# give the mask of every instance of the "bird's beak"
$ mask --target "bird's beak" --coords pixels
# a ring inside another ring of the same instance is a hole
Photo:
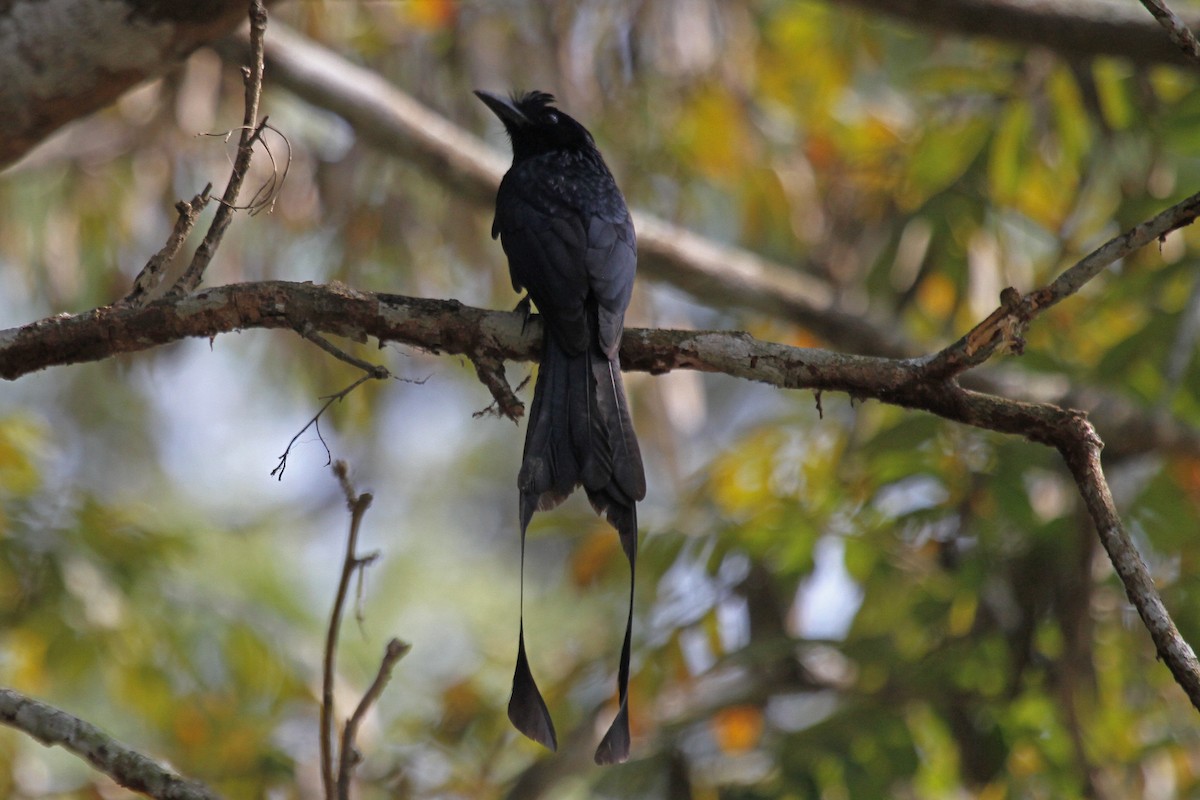
[[[476,90],[474,94],[502,121],[507,129],[511,130],[531,124],[529,118],[517,108],[511,100],[503,96],[480,90]]]

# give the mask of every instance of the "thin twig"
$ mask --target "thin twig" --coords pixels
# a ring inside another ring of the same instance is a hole
[[[393,637],[388,643],[376,677],[344,727],[342,736],[337,781],[338,800],[348,800],[351,774],[353,770],[362,759],[355,745],[357,732],[366,713],[379,697],[389,681],[396,664],[412,648],[409,644]]]
[[[324,654],[323,670],[322,703],[320,711],[320,755],[322,778],[327,800],[333,800],[337,795],[334,767],[334,681],[336,665],[336,652],[344,606],[353,574],[361,568],[361,560],[355,555],[361,522],[374,497],[370,493],[356,494],[349,480],[347,467],[344,461],[337,461],[332,468],[342,488],[351,517],[343,566],[327,632]]]
[[[0,722],[22,731],[49,747],[57,745],[87,761],[123,787],[163,800],[218,800],[218,795],[203,785],[184,779],[155,760],[126,746],[86,721],[10,689],[0,689]]]
[[[477,412],[472,416],[479,418],[493,413],[505,417],[516,423],[524,412],[524,406],[508,384],[505,373],[503,360],[489,357],[478,357],[473,360],[478,378],[491,393],[494,399],[494,403],[487,408]],[[528,382],[527,377],[518,390]]]
[[[284,451],[278,458],[278,463],[269,474],[281,480],[286,469],[287,461],[291,449],[302,434],[311,427],[316,427],[319,439],[325,448],[327,456],[326,466],[332,463],[332,455],[319,430],[319,419],[332,404],[343,399],[361,384],[375,377],[371,374],[365,374],[341,391],[323,398],[326,401],[318,411],[299,432],[292,437]]]
[[[1024,304],[1028,306],[1027,321],[1076,292],[1085,284],[1113,263],[1152,242],[1163,239],[1171,232],[1192,224],[1200,214],[1200,193],[1196,193],[1114,238],[1065,271],[1049,286],[1024,299]]]
[[[245,110],[237,154],[230,177],[213,220],[205,237],[196,251],[191,262],[171,291],[172,295],[179,296],[191,293],[199,286],[205,270],[213,257],[232,218],[241,186],[249,169],[255,142],[260,137],[266,121],[258,123],[258,112],[264,68],[264,43],[267,15],[262,0],[250,0],[250,14],[251,67],[243,68],[245,91]]]
[[[1158,593],[1148,567],[1133,543],[1121,520],[1101,468],[1100,454],[1102,443],[1090,424],[1082,414],[1076,414],[1070,430],[1056,443],[1073,476],[1102,543],[1132,605],[1136,608],[1154,643],[1158,653],[1187,695],[1194,707],[1200,710],[1200,664],[1192,647],[1183,639]]]
[[[326,451],[327,459],[326,465],[332,464],[332,454],[319,429],[319,420],[328,408],[335,402],[342,400],[360,385],[368,380],[385,380],[393,376],[383,365],[376,365],[357,358],[342,350],[317,333],[312,324],[307,322],[297,331],[304,337],[335,357],[362,370],[365,374],[342,390],[325,398],[325,403],[297,434],[293,436],[270,474],[281,481],[285,471],[290,451],[301,435],[310,427],[314,427],[320,440]]]
[[[931,356],[920,359],[926,375],[933,378],[949,378],[984,363],[1002,347],[1021,347],[1021,333],[1031,321],[1051,307],[1074,294],[1109,266],[1144,246],[1194,222],[1200,213],[1200,193],[1197,193],[1106,242],[1060,274],[1052,283],[1022,296],[1010,287],[1002,293],[1000,306],[967,334],[950,346]]]
[[[334,345],[326,339],[318,334],[311,323],[307,323],[298,331],[302,336],[315,344],[323,350],[344,362],[352,365],[363,371],[369,379],[385,380],[391,377],[391,373],[381,365],[376,365],[351,355]]]
[[[210,183],[189,202],[180,200],[175,207],[178,214],[178,218],[171,233],[163,247],[149,259],[134,281],[131,290],[119,303],[135,306],[143,305],[148,296],[158,285],[170,264],[177,255],[191,232],[199,216],[211,197],[212,184]]]
[[[1200,43],[1184,21],[1172,11],[1160,0],[1141,0],[1143,6],[1147,8],[1167,32],[1172,42],[1192,61],[1196,64],[1200,64]]]

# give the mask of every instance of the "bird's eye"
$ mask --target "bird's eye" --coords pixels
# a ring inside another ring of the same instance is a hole
[[[559,121],[559,117],[556,113],[551,111],[547,114],[546,118],[549,123],[553,124],[557,124]]]

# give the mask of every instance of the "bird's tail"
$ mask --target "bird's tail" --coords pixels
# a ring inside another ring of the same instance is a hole
[[[618,675],[620,710],[594,757],[599,764],[626,760],[629,748],[627,693],[630,659],[634,568],[637,548],[636,502],[645,497],[645,477],[639,447],[630,417],[618,360],[607,356],[596,344],[576,355],[568,354],[551,335],[547,335],[530,411],[523,461],[519,477],[523,570],[525,532],[534,511],[550,509],[562,502],[575,488],[582,485],[593,507],[615,527],[631,567],[630,606]],[[545,704],[532,677],[525,654],[522,623],[517,662],[508,717],[521,732],[553,750],[556,746],[555,732]]]

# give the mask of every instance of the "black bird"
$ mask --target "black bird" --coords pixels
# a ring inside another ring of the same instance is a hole
[[[645,474],[623,387],[618,353],[636,269],[636,239],[627,205],[588,130],[553,105],[553,95],[535,91],[507,98],[478,90],[476,95],[501,119],[511,141],[514,161],[499,186],[492,236],[501,238],[515,291],[524,289],[545,323],[541,363],[534,391],[519,478],[523,573],[525,531],[534,512],[554,508],[581,485],[597,513],[603,513],[618,533],[631,567],[630,605],[618,676],[619,712],[594,754],[597,764],[618,763],[629,757],[628,689],[634,576],[637,545],[636,503],[646,495]],[[548,710],[531,674],[525,651],[522,613],[517,660],[508,714],[516,729],[553,750],[557,741]]]

